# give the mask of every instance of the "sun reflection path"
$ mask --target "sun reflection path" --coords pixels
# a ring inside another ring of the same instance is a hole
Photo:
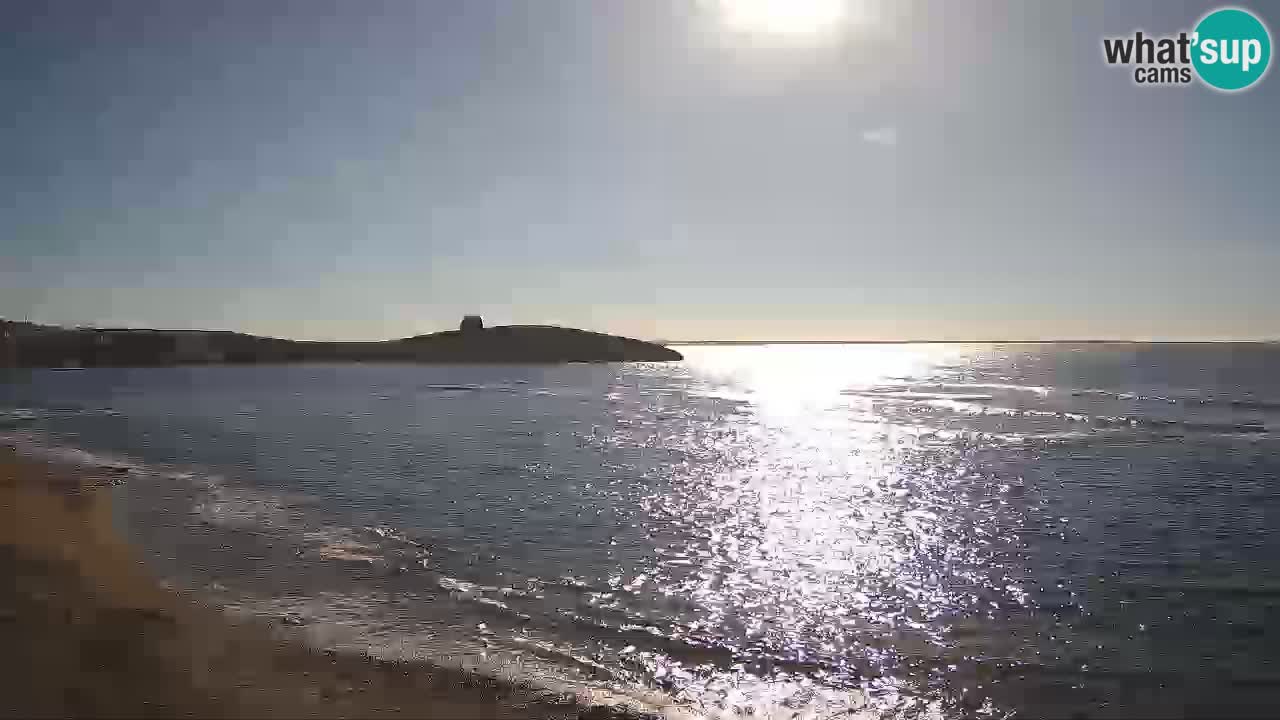
[[[708,354],[685,348],[693,388],[733,404],[736,409],[662,439],[690,459],[673,465],[670,489],[645,500],[656,554],[653,568],[627,587],[680,599],[683,610],[670,616],[670,634],[693,646],[720,647],[733,655],[736,680],[703,678],[705,684],[741,689],[742,673],[786,679],[787,693],[817,691],[798,678],[818,676],[826,687],[867,688],[868,678],[892,679],[903,664],[941,663],[947,640],[947,618],[991,616],[1002,604],[1017,603],[1017,581],[999,559],[1016,541],[1005,505],[991,500],[992,479],[980,476],[964,443],[940,442],[928,433],[882,415],[871,399],[841,392],[930,376],[937,367],[964,361],[966,347],[924,346],[793,346],[778,354],[766,347],[718,348]],[[678,663],[665,662],[658,673],[689,673]]]

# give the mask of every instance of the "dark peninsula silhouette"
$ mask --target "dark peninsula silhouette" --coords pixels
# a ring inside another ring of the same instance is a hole
[[[23,367],[165,366],[170,365],[338,362],[433,363],[550,363],[640,361],[677,361],[683,359],[679,353],[661,345],[629,338],[557,326],[522,325],[485,327],[478,316],[466,316],[458,330],[385,341],[365,342],[296,341],[224,331],[70,328],[0,320],[0,366]]]

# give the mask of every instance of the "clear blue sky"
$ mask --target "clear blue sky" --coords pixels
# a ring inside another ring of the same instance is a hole
[[[718,2],[560,0],[36,2],[0,2],[7,41],[0,50],[0,316],[57,323],[231,329],[290,337],[359,339],[401,336],[453,326],[464,312],[481,312],[488,322],[559,323],[650,338],[1280,338],[1280,78],[1274,71],[1250,92],[1223,96],[1204,87],[1135,88],[1129,71],[1102,63],[1102,36],[1187,30],[1213,4],[848,1],[838,24],[809,33],[784,33],[786,18],[753,22]],[[1280,28],[1280,6],[1259,5],[1261,17]]]

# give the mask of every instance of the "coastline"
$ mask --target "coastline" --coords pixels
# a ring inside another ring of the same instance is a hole
[[[0,319],[0,367],[58,368],[117,367],[323,363],[530,364],[595,363],[637,361],[665,362],[682,360],[682,354],[667,347],[633,338],[558,326],[520,325],[485,327],[479,317],[467,317],[458,329],[410,337],[376,341],[307,341],[250,335],[231,331],[69,328]]]
[[[393,661],[311,648],[258,619],[233,619],[187,594],[161,587],[113,529],[109,472],[69,468],[21,456],[12,448],[0,446],[0,566],[15,582],[0,585],[0,640],[6,645],[2,713],[10,716],[255,717],[335,717],[405,715],[427,718],[613,718],[640,716],[622,707],[588,706],[514,679],[498,678],[419,661]]]

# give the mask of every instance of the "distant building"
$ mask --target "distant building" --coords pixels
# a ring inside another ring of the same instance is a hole
[[[477,315],[465,315],[459,326],[459,330],[465,333],[479,331],[484,328],[481,316]]]

